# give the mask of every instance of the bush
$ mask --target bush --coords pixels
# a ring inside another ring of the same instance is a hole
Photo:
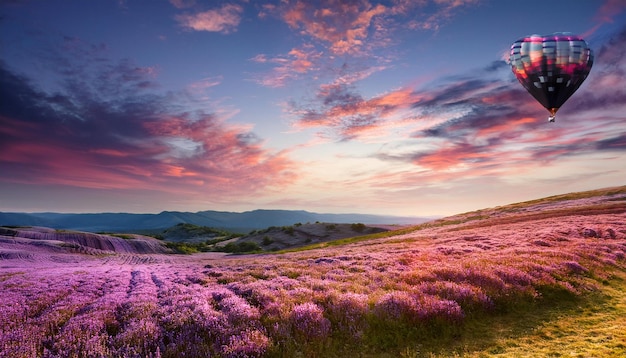
[[[264,236],[262,240],[262,244],[263,246],[267,246],[273,243],[275,241],[272,238],[266,235],[267,236]]]
[[[169,248],[180,254],[190,254],[199,252],[199,249],[197,245],[195,245],[184,243],[171,242],[167,242],[166,245]]]
[[[392,291],[382,296],[374,306],[374,314],[380,319],[392,322],[409,321],[413,320],[418,310],[417,302],[415,300],[409,293],[402,291]]]
[[[261,251],[261,249],[258,244],[257,244],[253,242],[246,241],[242,242],[234,243],[229,243],[223,247],[223,251],[225,252],[236,253],[243,253],[250,252]]]
[[[364,332],[367,326],[366,318],[369,311],[368,296],[364,294],[348,293],[344,293],[335,297],[329,305],[329,311],[332,321],[336,325],[340,332],[344,332],[349,338],[358,339],[362,338]]]
[[[331,324],[329,320],[323,316],[323,310],[317,305],[311,302],[307,302],[294,307],[290,317],[295,333],[296,337],[306,341],[318,339],[324,339],[329,336],[331,328]]]
[[[356,232],[358,232],[360,233],[364,231],[366,227],[363,223],[354,223],[352,224],[351,225],[351,229]]]

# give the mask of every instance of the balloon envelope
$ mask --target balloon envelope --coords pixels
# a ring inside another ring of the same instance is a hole
[[[582,38],[568,33],[555,33],[547,36],[533,35],[516,40],[511,47],[510,60],[513,72],[519,81],[534,98],[550,112],[550,121],[554,121],[554,117],[557,111],[580,86],[586,78],[593,64],[593,52]]]

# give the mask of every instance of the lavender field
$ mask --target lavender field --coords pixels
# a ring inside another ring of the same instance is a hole
[[[437,352],[404,350],[423,341],[461,339],[466,325],[534,305],[559,305],[559,298],[574,299],[600,290],[615,276],[626,272],[626,187],[596,195],[565,196],[458,215],[397,232],[288,253],[229,256],[217,253],[186,255],[89,250],[50,249],[50,245],[29,245],[11,236],[0,240],[0,357],[319,357],[347,355],[375,356],[408,352],[405,356],[428,356]],[[626,353],[623,336],[606,343],[607,351]]]

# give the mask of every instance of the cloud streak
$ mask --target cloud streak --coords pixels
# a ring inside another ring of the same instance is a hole
[[[332,77],[338,61],[340,67],[349,62],[366,62],[366,67],[383,68],[393,54],[381,55],[377,50],[391,46],[396,43],[393,34],[400,30],[435,31],[442,26],[461,8],[477,4],[474,0],[456,0],[414,1],[395,0],[387,4],[373,4],[366,0],[348,1],[350,2],[326,0],[321,2],[297,1],[284,1],[279,5],[265,5],[259,14],[259,18],[266,18],[271,15],[280,19],[303,38],[303,45],[293,49],[287,54],[274,56],[263,54],[256,55],[253,60],[259,63],[272,63],[275,67],[255,82],[268,87],[283,87],[288,81],[300,78],[303,73],[316,71],[316,77]],[[410,16],[419,19],[406,24],[406,18]]]
[[[337,134],[342,141],[353,139],[362,138],[370,131],[374,129],[379,130],[393,122],[407,120],[403,115],[412,105],[421,101],[422,97],[409,88],[403,88],[369,99],[364,99],[348,83],[334,83],[320,86],[314,107],[308,108],[301,108],[296,104],[292,104],[290,110],[293,115],[300,116],[294,125],[297,129],[310,128],[326,128]],[[374,137],[381,137],[382,133],[372,133]]]
[[[70,71],[60,67],[66,78],[60,90],[50,93],[36,87],[31,79],[16,73],[0,61],[0,93],[4,103],[0,110],[0,164],[3,174],[2,181],[27,184],[53,184],[102,189],[128,189],[141,188],[188,195],[205,195],[211,198],[249,195],[257,191],[288,185],[297,177],[294,163],[285,152],[273,152],[263,147],[265,143],[245,126],[228,125],[218,115],[200,110],[193,112],[182,111],[179,107],[185,96],[175,94],[159,95],[150,90],[157,86],[152,69],[138,66],[127,60],[118,61],[100,60],[91,67]],[[215,84],[209,80],[202,83],[208,86]]]
[[[365,43],[366,39],[370,38],[372,33],[376,31],[374,24],[376,18],[388,11],[387,7],[378,3],[375,7],[366,1],[345,2],[323,1],[321,6],[311,2],[298,1],[288,6],[282,15],[283,19],[291,28],[300,30],[302,34],[327,44],[330,52],[335,55],[354,54],[360,52]]]
[[[270,64],[275,65],[270,72],[255,78],[255,82],[266,87],[276,88],[285,86],[291,80],[295,80],[301,77],[307,73],[317,69],[316,64],[321,57],[321,53],[315,50],[313,46],[305,44],[299,48],[294,48],[283,56],[269,57],[264,54],[259,54],[250,60],[259,64]]]
[[[241,20],[241,16],[243,9],[240,5],[232,4],[224,4],[219,8],[191,14],[176,15],[176,20],[185,28],[196,31],[218,32],[226,34],[236,31],[237,28]],[[185,4],[179,1],[174,3],[176,7],[180,7]]]
[[[437,31],[441,26],[449,21],[457,11],[464,7],[467,7],[472,5],[476,5],[481,1],[477,0],[436,0],[435,3],[437,7],[437,11],[429,13],[425,12],[423,17],[413,20],[408,23],[408,28],[416,30],[426,30]],[[428,2],[418,2],[413,5],[416,6],[423,7],[427,5]],[[401,7],[395,11],[403,10],[405,8]]]
[[[623,86],[626,80],[626,70],[621,59],[626,55],[626,29],[622,29],[597,51],[595,66],[586,82],[559,112],[559,123],[552,125],[545,123],[546,112],[514,79],[507,64],[502,61],[487,65],[484,69],[443,79],[419,88],[401,88],[379,96],[364,98],[357,93],[355,88],[343,83],[334,83],[320,86],[313,105],[292,104],[291,111],[295,128],[316,128],[325,135],[340,141],[369,142],[372,137],[368,133],[388,134],[393,130],[396,135],[396,144],[384,148],[371,155],[382,161],[410,163],[421,169],[462,173],[472,175],[495,168],[512,172],[538,165],[548,165],[562,158],[587,155],[594,153],[625,150],[623,119],[615,117],[615,113],[626,113],[626,91]]]
[[[330,53],[337,56],[346,55],[363,55],[370,54],[372,49],[387,45],[392,42],[390,35],[396,28],[401,27],[400,20],[411,14],[418,19],[409,22],[407,28],[415,30],[436,30],[450,19],[458,9],[477,4],[478,0],[437,0],[432,2],[426,1],[410,1],[396,0],[386,5],[380,4],[373,5],[368,1],[361,0],[348,2],[334,1],[322,1],[321,4],[303,1],[292,2],[281,8],[281,17],[292,29],[299,30],[301,34],[305,36],[325,44]]]

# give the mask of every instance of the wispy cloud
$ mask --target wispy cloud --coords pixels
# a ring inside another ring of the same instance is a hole
[[[327,0],[320,2],[299,1],[285,1],[278,5],[263,5],[259,18],[267,18],[270,14],[282,20],[302,38],[303,45],[292,49],[288,54],[280,55],[259,54],[252,59],[261,63],[270,63],[275,65],[270,72],[258,77],[256,82],[264,86],[273,87],[284,86],[289,80],[300,79],[305,72],[315,72],[315,78],[332,77],[337,59],[342,59],[339,64],[367,62],[368,67],[382,69],[394,52],[383,54],[375,51],[395,44],[394,33],[402,28],[407,28],[406,21],[409,16],[421,19],[411,22],[408,28],[414,30],[436,30],[443,25],[455,14],[457,9],[478,3],[472,0],[458,0],[412,1],[395,0],[388,4],[373,4],[366,0],[362,0],[346,2]]]
[[[195,0],[170,0],[170,3],[175,7],[180,9],[187,8],[191,7],[195,5]]]
[[[605,0],[604,4],[598,9],[594,17],[595,25],[580,36],[584,38],[588,38],[592,36],[599,28],[606,24],[611,24],[614,22],[615,18],[619,16],[622,12],[626,11],[626,3],[620,0]]]
[[[302,1],[297,1],[292,5],[288,6],[283,14],[283,19],[291,28],[299,30],[304,34],[328,44],[328,49],[335,55],[353,54],[360,52],[365,42],[377,30],[373,24],[376,17],[385,13],[388,9],[383,5],[379,4],[375,6],[366,1],[346,2],[324,1],[320,4]]]
[[[602,23],[609,23],[613,22],[615,16],[619,15],[621,13],[626,10],[626,3],[620,0],[605,0],[605,2],[598,10],[595,16],[595,20]]]
[[[274,66],[272,70],[268,73],[259,76],[254,80],[263,86],[276,88],[284,86],[289,80],[293,80],[299,78],[308,72],[317,70],[316,64],[321,56],[321,53],[315,50],[313,46],[306,44],[298,48],[293,48],[284,56],[269,57],[264,54],[259,54],[250,60],[260,64],[270,64]]]
[[[207,77],[191,83],[187,85],[186,90],[189,95],[194,98],[198,101],[202,101],[207,102],[211,101],[210,90],[212,88],[220,85],[223,80],[222,76],[218,76],[214,77]]]
[[[419,102],[422,98],[410,88],[404,88],[392,91],[370,99],[364,99],[349,84],[338,82],[320,86],[314,105],[309,108],[304,108],[294,103],[290,109],[292,115],[297,115],[299,119],[293,124],[297,128],[324,128],[336,132],[340,140],[361,139],[374,129],[379,133],[369,133],[376,137],[385,137],[381,131],[382,127],[392,125],[392,122],[404,121],[406,112],[415,103]]]
[[[184,14],[176,16],[176,20],[184,27],[192,30],[214,32],[229,33],[236,30],[241,20],[241,16],[243,9],[240,5],[234,4],[224,4],[218,9],[214,9],[192,14]]]
[[[517,88],[517,83],[495,82],[476,79],[468,82],[452,83],[434,95],[432,100],[417,104],[416,110],[430,107],[445,113],[454,108],[464,108],[468,110],[438,125],[414,134],[416,139],[445,138],[444,144],[432,149],[413,152],[405,158],[420,166],[435,169],[447,169],[470,164],[477,166],[512,163],[523,166],[523,162],[548,164],[563,157],[581,155],[608,150],[626,150],[623,145],[624,127],[619,125],[619,118],[603,115],[601,109],[621,114],[626,108],[626,92],[619,87],[601,85],[607,81],[607,74],[613,82],[617,76],[620,82],[626,80],[626,71],[614,70],[615,63],[610,57],[624,55],[624,31],[614,37],[604,50],[599,51],[595,68],[585,84],[564,107],[560,114],[563,125],[549,126],[543,121],[544,111],[529,95]]]
[[[502,61],[486,65],[484,69],[443,79],[418,88],[403,88],[365,99],[349,84],[338,82],[321,86],[312,105],[292,104],[291,109],[296,128],[317,128],[323,134],[342,141],[369,142],[372,137],[369,133],[376,133],[382,143],[393,128],[396,145],[384,147],[371,156],[384,161],[397,161],[412,164],[421,169],[470,173],[510,170],[517,171],[524,167],[550,164],[562,158],[601,152],[625,150],[623,116],[619,118],[615,113],[626,113],[626,89],[621,85],[626,79],[626,70],[621,59],[626,55],[626,29],[622,29],[596,52],[596,64],[586,82],[561,110],[556,125],[546,124],[547,113],[514,79],[507,64]]]
[[[409,4],[405,2],[401,2],[395,12],[406,11],[408,6],[416,6],[420,8],[419,16],[416,19],[409,21],[407,27],[411,29],[415,29],[437,31],[444,25],[449,22],[456,12],[465,7],[479,4],[480,0],[434,0],[435,11],[427,11],[423,8],[431,4],[427,1],[420,1]]]
[[[318,3],[299,1],[293,2],[281,8],[282,19],[292,28],[298,30],[303,35],[324,43],[332,55],[359,55],[370,54],[372,49],[392,43],[391,36],[395,28],[400,27],[400,19],[404,20],[410,14],[416,18],[409,22],[407,27],[411,29],[430,30],[437,30],[451,19],[458,9],[480,3],[476,0],[393,1],[389,4],[372,4],[367,0],[349,2],[325,1]]]
[[[15,72],[0,62],[0,94],[4,103],[0,111],[0,163],[4,182],[69,185],[88,188],[130,189],[138,187],[172,193],[182,192],[218,197],[248,195],[262,189],[287,185],[296,178],[296,165],[285,152],[277,152],[264,148],[264,142],[246,126],[227,124],[219,114],[199,110],[190,112],[179,108],[186,95],[173,93],[161,95],[153,90],[157,84],[154,71],[149,67],[141,67],[128,60],[116,61],[102,58],[90,67],[70,71],[61,67],[65,80],[59,90],[51,93],[35,86],[33,80]],[[197,88],[215,85],[214,80],[208,79],[196,84]]]

